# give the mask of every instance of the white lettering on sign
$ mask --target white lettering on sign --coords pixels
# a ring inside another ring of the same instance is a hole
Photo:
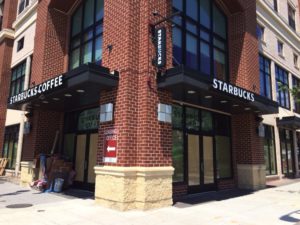
[[[225,92],[234,96],[245,99],[246,100],[254,102],[255,101],[255,97],[254,93],[253,93],[241,88],[217,79],[215,78],[213,81],[213,88],[223,92]]]
[[[50,80],[44,82],[36,86],[26,90],[14,96],[11,96],[9,100],[9,104],[12,104],[20,102],[46,92],[62,86],[63,84],[63,75],[58,76]]]

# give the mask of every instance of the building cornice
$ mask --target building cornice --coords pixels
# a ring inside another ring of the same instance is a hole
[[[12,25],[12,26],[14,29],[18,29],[18,27],[20,27],[26,20],[27,19],[36,11],[38,5],[38,1],[35,1],[34,3],[22,12],[22,13],[18,15],[16,20]]]
[[[6,29],[2,29],[0,33],[0,42],[1,42],[5,39],[7,39],[5,38],[12,39],[13,41],[15,33],[13,30],[9,29],[4,28]]]

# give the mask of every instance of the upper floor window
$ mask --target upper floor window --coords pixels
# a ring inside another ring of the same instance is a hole
[[[278,7],[277,0],[273,0],[273,6],[275,11],[278,12]]]
[[[288,20],[289,24],[291,27],[292,28],[295,30],[296,29],[295,22],[295,11],[293,7],[291,7],[288,3]]]
[[[69,66],[71,70],[83,64],[88,64],[86,63],[93,62],[98,64],[102,64],[102,53],[103,31],[104,2],[104,0],[85,0],[78,8],[74,13],[72,17],[71,35],[70,46],[70,57]]]
[[[31,0],[19,0],[18,14],[21,14],[19,13],[23,12],[23,10],[29,5],[29,1]]]
[[[288,72],[279,66],[277,65],[275,66],[276,80],[277,99],[277,100],[280,106],[289,109],[290,107],[290,103],[289,90],[287,90],[289,87],[288,76]]]
[[[283,42],[282,42],[278,40],[277,43],[277,49],[278,55],[283,56]]]
[[[270,60],[261,55],[259,56],[260,74],[260,94],[270,99],[272,99],[271,88],[271,79],[270,64]]]
[[[300,114],[300,98],[299,94],[296,96],[294,96],[294,111]],[[293,88],[295,88],[300,89],[300,79],[295,76],[292,77]]]
[[[12,69],[12,73],[10,89],[10,96],[12,96],[16,95],[20,93],[24,90],[25,73],[26,67],[26,59],[25,61],[21,63]]]
[[[173,65],[183,64],[192,69],[200,71],[204,75],[208,76],[212,75],[220,78],[227,79],[228,62],[227,55],[228,50],[227,47],[227,18],[219,8],[215,4],[213,0],[173,0],[173,11],[176,12],[180,11],[182,13],[182,17],[175,17],[173,20],[175,24],[173,28]]]
[[[298,61],[298,56],[299,55],[295,54],[294,53],[293,58],[295,68],[299,69],[297,68],[299,68]]]
[[[258,40],[259,40],[263,41],[264,39],[264,30],[265,28],[259,24],[257,24],[256,29],[257,36]]]

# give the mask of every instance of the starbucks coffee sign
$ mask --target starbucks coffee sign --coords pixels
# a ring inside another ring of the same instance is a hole
[[[254,102],[255,100],[255,94],[242,88],[236,86],[225,82],[217,79],[215,79],[217,78],[213,79],[213,88],[219,91],[221,91],[239,98],[243,98],[242,99]]]
[[[13,104],[18,103],[23,101],[28,100],[34,97],[56,89],[62,86],[63,86],[64,82],[63,81],[63,75],[61,75],[54,78],[44,82],[40,84],[26,90],[14,96],[11,96],[9,99],[9,104]]]

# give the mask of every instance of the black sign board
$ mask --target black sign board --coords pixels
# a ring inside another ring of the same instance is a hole
[[[166,64],[166,29],[167,28],[164,27],[156,29],[155,33],[156,47],[156,66],[159,68],[161,68],[165,66]]]
[[[58,88],[63,86],[64,82],[63,77],[63,75],[61,75],[46,81],[38,85],[28,89],[14,96],[11,96],[9,99],[9,104],[13,104],[22,102],[34,97],[40,95]]]

